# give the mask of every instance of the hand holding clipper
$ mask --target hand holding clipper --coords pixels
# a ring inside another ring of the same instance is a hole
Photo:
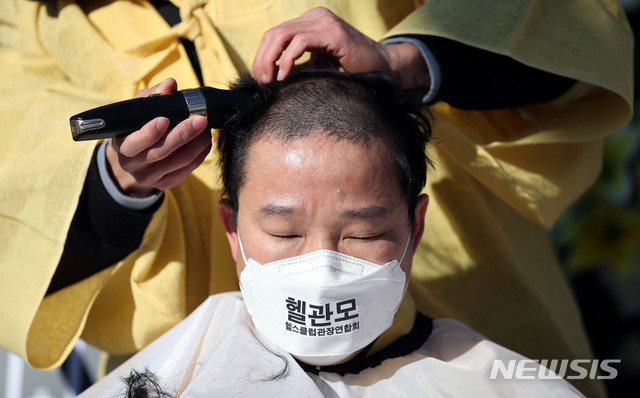
[[[220,127],[231,118],[251,111],[250,95],[236,91],[220,90],[208,87],[190,90],[176,91],[177,85],[174,79],[169,79],[157,85],[140,91],[136,98],[99,107],[73,116],[70,120],[73,138],[77,141],[112,138],[107,144],[105,154],[106,165],[112,180],[120,192],[128,196],[147,197],[157,190],[165,190],[176,186],[203,162],[212,146],[210,129]]]

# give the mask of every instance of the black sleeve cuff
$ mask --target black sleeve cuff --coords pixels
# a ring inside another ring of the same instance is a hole
[[[574,84],[575,80],[557,75],[527,66],[509,57],[466,45],[456,41],[436,36],[408,36],[423,41],[439,64],[441,83],[433,102],[443,101],[457,108],[472,110],[485,110],[507,108],[549,101],[563,94]]]

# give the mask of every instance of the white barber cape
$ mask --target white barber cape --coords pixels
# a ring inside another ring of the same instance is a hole
[[[170,396],[187,397],[429,397],[583,397],[580,393],[563,379],[504,380],[500,372],[494,381],[490,377],[494,359],[503,359],[506,367],[509,360],[526,359],[520,355],[490,341],[458,322],[447,319],[434,320],[432,333],[420,348],[409,355],[385,360],[378,367],[368,368],[357,374],[342,375],[322,371],[317,375],[305,372],[290,355],[273,345],[255,329],[239,292],[212,295],[187,318],[83,393],[80,397],[124,397],[127,390],[122,378],[127,377],[133,369],[139,372],[150,371],[156,375],[161,386]]]

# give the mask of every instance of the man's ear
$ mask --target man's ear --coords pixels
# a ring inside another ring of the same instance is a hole
[[[222,221],[223,226],[225,230],[226,235],[229,242],[233,257],[237,262],[238,235],[236,223],[234,222],[233,215],[233,206],[230,200],[226,198],[220,200],[218,208],[219,216]]]
[[[426,212],[429,202],[429,196],[425,194],[421,194],[418,198],[415,208],[414,215],[414,219],[412,227],[412,236],[411,238],[413,255],[417,249],[424,232],[425,222],[425,216]]]

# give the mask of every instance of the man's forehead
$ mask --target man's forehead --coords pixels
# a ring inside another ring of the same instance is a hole
[[[293,140],[261,139],[251,144],[247,160],[244,183],[239,193],[241,197],[244,191],[250,191],[252,195],[257,195],[253,199],[255,204],[259,198],[259,214],[267,215],[289,216],[294,215],[295,211],[308,207],[302,204],[308,195],[314,194],[314,199],[318,201],[318,196],[343,204],[338,207],[341,217],[360,218],[378,218],[387,213],[386,208],[391,199],[404,201],[397,173],[387,149],[380,140],[366,142],[355,142],[325,135],[314,135]]]
[[[268,131],[257,134],[250,143],[248,152],[250,157],[252,152],[279,152],[286,151],[288,156],[288,161],[294,164],[299,163],[301,153],[299,150],[291,151],[292,147],[300,147],[300,143],[308,144],[303,146],[310,149],[304,153],[310,154],[314,153],[317,156],[322,156],[325,151],[340,151],[341,144],[360,148],[360,153],[363,158],[368,158],[373,151],[378,151],[391,159],[390,155],[393,151],[392,144],[382,135],[373,132],[364,136],[351,136],[346,133],[344,134],[326,131],[319,129],[311,132],[285,135],[275,131],[272,132]],[[323,146],[323,150],[316,150],[319,146]],[[338,144],[337,147],[325,144]],[[268,145],[260,145],[265,143]]]
[[[397,167],[393,159],[393,151],[389,149],[388,144],[384,139],[374,137],[356,141],[342,138],[323,133],[315,133],[307,136],[290,139],[282,139],[275,137],[266,137],[258,139],[250,144],[244,168],[244,185],[252,174],[259,178],[269,178],[264,173],[273,173],[276,169],[279,174],[287,174],[291,172],[305,172],[310,179],[325,178],[338,175],[345,175],[355,182],[359,179],[370,179],[376,177],[381,177],[387,180],[389,187],[399,184]],[[305,183],[314,181],[301,181]]]

